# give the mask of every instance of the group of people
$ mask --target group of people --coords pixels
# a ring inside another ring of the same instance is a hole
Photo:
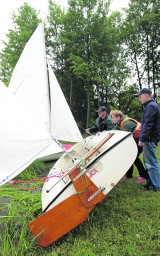
[[[101,106],[97,111],[98,117],[94,126],[86,129],[86,133],[89,134],[97,132],[101,132],[105,130],[119,130],[128,131],[133,133],[133,137],[137,145],[138,151],[137,156],[134,163],[127,172],[124,178],[129,179],[133,177],[133,168],[135,164],[139,173],[139,178],[134,181],[139,182],[146,181],[145,188],[150,191],[160,191],[160,170],[157,157],[156,152],[157,147],[160,140],[160,108],[158,104],[153,100],[151,90],[147,88],[142,88],[138,93],[134,94],[135,97],[139,97],[139,101],[143,104],[143,112],[142,119],[141,123],[134,119],[129,117],[119,110],[112,110],[109,115],[106,106]],[[143,151],[144,166],[139,156]]]

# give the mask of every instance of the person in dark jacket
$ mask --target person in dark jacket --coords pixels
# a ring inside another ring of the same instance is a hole
[[[143,147],[143,151],[144,163],[149,175],[149,179],[148,179],[146,184],[146,188],[151,191],[160,191],[160,170],[156,153],[156,149],[160,140],[160,108],[158,104],[154,101],[151,96],[152,94],[151,90],[147,88],[143,88],[137,93],[133,96],[139,97],[139,101],[142,103],[143,107],[143,114],[141,124],[142,125],[139,142],[139,146]]]
[[[133,165],[130,168],[127,172],[124,178],[125,179],[130,179],[134,176],[133,175],[134,164],[137,168],[139,174],[139,178],[136,179],[135,182],[142,182],[148,179],[149,177],[140,158],[139,157],[143,150],[143,148],[139,146],[138,147],[139,135],[140,133],[138,127],[140,124],[137,120],[130,118],[126,115],[124,115],[122,111],[118,110],[114,110],[110,112],[110,115],[114,123],[116,124],[115,129],[118,130],[128,131],[133,133],[133,136],[137,145],[138,149],[137,156]]]
[[[107,108],[105,106],[101,106],[96,112],[97,112],[99,117],[97,118],[94,126],[90,128],[88,128],[86,129],[86,133],[89,134],[97,132],[101,132],[105,130],[110,130],[114,129],[114,123],[113,123],[111,118],[109,114],[107,112]]]

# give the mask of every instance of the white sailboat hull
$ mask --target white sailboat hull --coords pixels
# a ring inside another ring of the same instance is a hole
[[[135,142],[131,133],[122,131],[104,131],[98,135],[90,136],[78,143],[69,150],[69,152],[75,160],[73,164],[73,159],[65,153],[55,164],[50,171],[48,175],[48,178],[45,182],[42,191],[42,207],[43,211],[47,211],[66,199],[70,196],[77,193],[68,175],[67,174],[72,167],[77,163],[79,163],[88,152],[99,143],[111,132],[115,134],[83,165],[86,166],[86,174],[98,188],[103,188],[103,192],[106,196],[113,188],[122,178],[133,163],[137,155],[137,147]]]

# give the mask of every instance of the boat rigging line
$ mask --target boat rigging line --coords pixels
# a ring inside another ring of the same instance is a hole
[[[72,156],[63,146],[60,142],[51,135],[52,139],[60,146],[67,155],[69,155],[69,156],[72,160],[73,164],[74,163],[76,159],[72,157]]]

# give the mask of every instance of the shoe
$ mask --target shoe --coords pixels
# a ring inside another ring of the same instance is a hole
[[[146,183],[143,187],[146,189],[148,189],[149,186],[152,186],[152,184],[150,180],[146,179]]]
[[[136,179],[135,182],[139,183],[142,182],[146,181],[146,179],[142,177],[140,177]]]
[[[148,188],[148,192],[149,191],[157,192],[160,191],[160,188],[156,188],[152,186],[149,186]]]

